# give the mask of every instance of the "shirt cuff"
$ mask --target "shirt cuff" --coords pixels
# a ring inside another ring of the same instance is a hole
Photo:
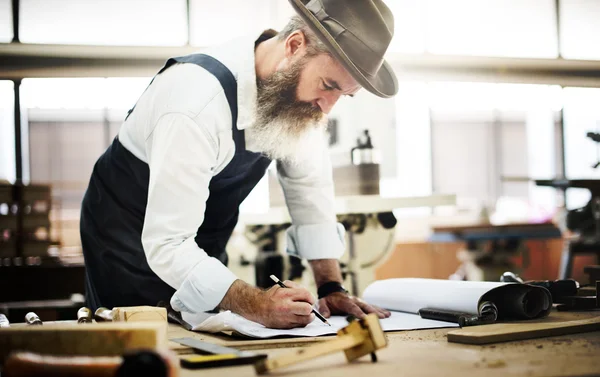
[[[221,302],[233,282],[238,279],[230,270],[217,259],[211,257],[199,263],[189,274],[180,287],[172,297],[170,302],[173,309],[179,312],[188,312],[193,313],[204,312],[212,310]]]
[[[339,259],[344,254],[345,246],[345,230],[342,224],[338,223],[326,223],[322,224],[298,225],[292,225],[287,231],[287,253],[291,255],[309,260],[326,259]]]

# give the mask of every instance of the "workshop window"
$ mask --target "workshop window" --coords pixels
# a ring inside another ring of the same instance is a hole
[[[52,79],[24,79],[22,86],[22,105],[27,119],[29,134],[29,175],[32,183],[48,184],[52,186],[52,208],[51,217],[53,238],[62,240],[61,251],[63,257],[80,254],[79,221],[80,206],[95,162],[108,146],[117,133],[128,109],[133,106],[150,81],[150,78],[54,78]]]
[[[600,109],[598,105],[600,101],[600,88],[564,88],[564,118],[565,124],[564,129],[565,163],[566,177],[572,179],[600,179],[600,167],[595,168],[596,163],[600,160],[600,144],[594,142],[585,136],[589,132],[600,132]],[[590,199],[590,191],[583,189],[567,189],[567,205],[569,209],[583,207]]]
[[[394,36],[388,49],[388,55],[391,53],[421,53],[425,52],[425,27],[426,23],[425,14],[425,2],[421,0],[396,0],[386,2],[394,16]]]
[[[555,0],[456,0],[452,1],[442,0],[428,0],[426,4],[425,16],[426,22],[426,46],[428,51],[437,54],[491,56],[552,58],[557,56],[557,39],[555,9]]]
[[[562,56],[569,59],[600,59],[600,1],[596,0],[570,0],[560,2],[560,13],[561,31],[560,36]]]
[[[279,29],[285,25],[290,16],[295,13],[287,1],[273,0],[222,0],[218,1],[190,0],[190,44],[198,46],[206,46],[215,45],[245,35],[253,33],[259,33],[267,27]]]
[[[431,83],[429,87],[429,103],[431,111],[431,164],[433,193],[457,193],[459,205],[469,208],[487,208],[496,222],[551,219],[556,203],[556,193],[553,189],[537,187],[527,177],[553,177],[560,171],[556,146],[557,133],[560,129],[559,122],[559,113],[561,106],[561,88],[555,86],[473,83]]]
[[[12,81],[4,81],[0,80],[0,180],[6,180],[13,184],[15,180],[15,151],[14,118],[14,85]]]
[[[0,43],[4,43],[11,42],[13,38],[12,8],[11,4],[11,0],[0,0]]]
[[[20,38],[22,42],[31,43],[101,45],[184,46],[187,42],[187,17],[185,0],[113,0],[91,1],[69,0],[20,0]]]
[[[396,138],[397,146],[396,150],[397,156],[397,184],[393,191],[393,196],[424,196],[432,194],[432,179],[431,160],[432,152],[428,97],[428,85],[421,82],[402,82],[399,86],[399,91],[396,97]]]

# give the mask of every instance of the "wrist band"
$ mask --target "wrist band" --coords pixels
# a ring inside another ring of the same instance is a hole
[[[348,291],[344,288],[342,284],[338,282],[332,281],[333,282],[328,282],[321,285],[318,289],[318,298],[320,299],[325,297],[333,293],[339,292],[348,293]]]

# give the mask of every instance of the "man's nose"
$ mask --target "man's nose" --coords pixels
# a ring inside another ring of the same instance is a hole
[[[330,94],[326,94],[321,96],[317,101],[317,103],[323,113],[328,114],[331,110],[339,98],[340,96],[337,94],[332,93]]]

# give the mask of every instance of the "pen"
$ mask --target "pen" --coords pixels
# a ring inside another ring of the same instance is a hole
[[[312,312],[324,323],[330,326],[332,325],[327,321],[327,319],[320,314],[315,308],[312,308]],[[284,288],[288,288],[285,284],[278,279],[275,275],[270,275],[270,278],[281,287]]]

